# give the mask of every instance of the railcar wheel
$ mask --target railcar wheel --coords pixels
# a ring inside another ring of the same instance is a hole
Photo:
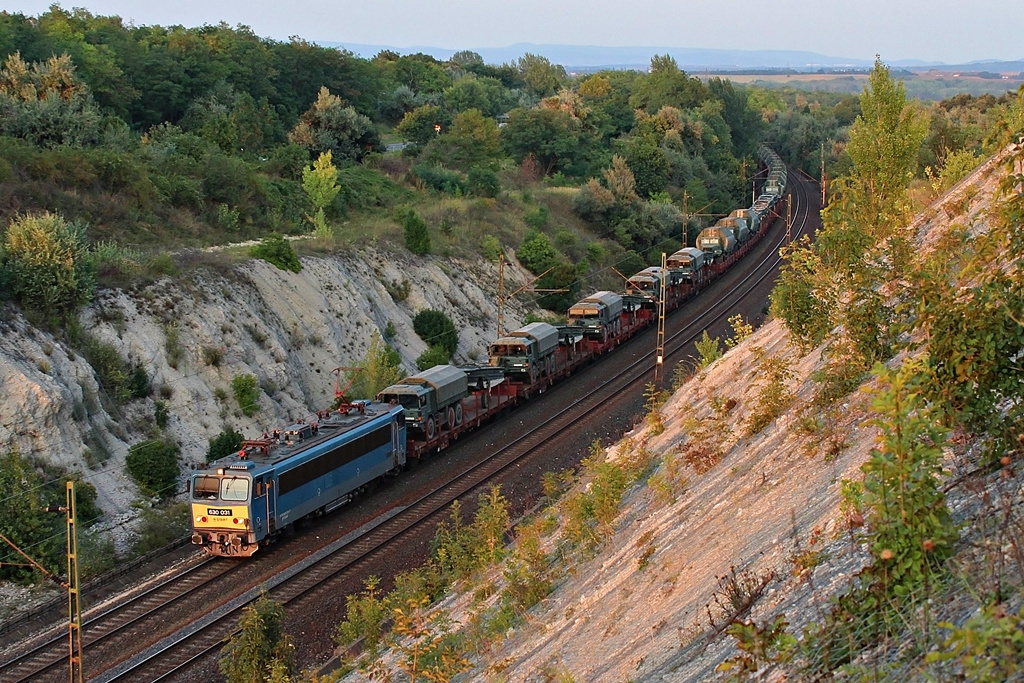
[[[435,439],[437,428],[435,417],[432,415],[427,418],[425,431],[428,441]]]
[[[463,422],[463,408],[461,402],[455,405],[455,422],[456,426],[461,426]]]

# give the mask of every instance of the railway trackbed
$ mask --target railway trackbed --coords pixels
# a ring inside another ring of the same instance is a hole
[[[562,405],[548,407],[547,417],[506,444],[487,449],[491,454],[407,505],[395,508],[286,568],[278,570],[260,582],[236,580],[242,588],[232,594],[223,589],[246,564],[221,560],[203,563],[188,571],[193,572],[155,588],[148,598],[138,597],[136,607],[117,607],[88,617],[83,629],[89,681],[169,680],[203,661],[207,673],[217,667],[205,660],[218,651],[237,627],[241,610],[265,590],[271,598],[286,606],[351,578],[369,557],[399,541],[416,528],[436,520],[455,500],[466,496],[511,466],[541,452],[589,413],[648,382],[653,371],[654,349],[642,350],[640,339],[651,340],[650,330],[626,343],[635,353],[609,368],[603,360],[596,372],[606,372],[600,382],[589,382],[586,393],[578,392],[571,401],[559,390]],[[707,306],[696,312],[691,305],[679,309],[690,314],[673,316],[677,328],[665,337],[665,358],[678,360],[705,329],[728,318],[738,303],[772,276],[779,263],[778,251],[786,239],[786,227],[779,221],[765,237],[756,259],[747,258],[743,271],[750,273],[734,285],[719,287]],[[67,676],[67,636],[64,630],[15,659],[0,662],[0,681],[61,680]],[[809,230],[809,209],[813,209],[806,187],[791,174],[793,213],[792,239]],[[157,631],[161,611],[184,600],[207,606],[196,611],[190,623]],[[90,662],[119,662],[103,671]]]

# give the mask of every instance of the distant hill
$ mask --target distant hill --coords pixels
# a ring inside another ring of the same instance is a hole
[[[487,48],[466,48],[481,55],[485,62],[492,64],[512,63],[527,53],[541,55],[571,71],[591,71],[602,68],[623,69],[647,69],[652,56],[670,54],[682,69],[693,71],[732,71],[758,69],[783,69],[801,72],[811,72],[823,69],[871,68],[874,60],[869,60],[830,56],[808,51],[788,50],[744,50],[641,46],[619,47],[518,43],[507,47]],[[892,67],[913,69],[934,68],[944,71],[967,70],[973,71],[982,70],[1003,72],[1024,70],[1024,61],[1000,62],[989,60],[957,65],[948,65],[920,60],[897,60],[888,64]],[[402,54],[424,53],[441,60],[449,59],[457,50],[427,46],[402,47],[341,42],[321,42],[325,46],[343,48],[363,57],[370,58],[382,50],[390,50]]]

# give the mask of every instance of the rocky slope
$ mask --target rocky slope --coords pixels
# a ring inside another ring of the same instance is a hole
[[[824,367],[820,348],[804,353],[794,345],[780,321],[771,321],[685,385],[660,409],[663,432],[648,423],[608,450],[611,461],[648,449],[658,462],[653,475],[628,491],[601,551],[585,562],[568,561],[558,542],[565,514],[554,507],[534,515],[545,522],[544,549],[555,561],[556,589],[527,613],[525,624],[484,641],[472,659],[472,671],[458,680],[490,681],[667,681],[680,682],[727,679],[716,667],[739,652],[734,639],[723,632],[732,618],[766,624],[783,614],[791,634],[825,617],[832,597],[847,592],[870,557],[857,537],[855,523],[840,507],[842,480],[861,480],[860,467],[876,445],[877,431],[870,423],[871,381],[826,417],[811,403],[816,389],[812,375]],[[952,572],[963,579],[966,594],[982,593],[1001,581],[1014,585],[1020,578],[1012,557],[1018,541],[985,531],[979,520],[996,516],[1020,525],[1024,515],[1024,473],[1012,467],[987,475],[978,473],[969,440],[960,438],[946,451],[945,465],[951,481],[946,499],[956,521],[964,523],[961,546],[969,550],[953,561]],[[931,249],[941,234],[958,225],[984,233],[992,197],[1004,172],[1001,160],[993,159],[931,206],[913,223],[921,249]],[[505,581],[501,566],[473,578],[439,603],[455,625],[470,632],[496,600]],[[764,357],[785,358],[792,375],[785,384],[794,396],[788,411],[765,428],[750,435],[749,419],[759,402],[758,389]],[[900,642],[882,645],[859,660],[879,681],[912,676],[910,670],[884,672]],[[932,619],[962,623],[979,605],[956,595],[935,597]],[[703,439],[720,457],[690,459],[695,439]],[[751,680],[790,680],[786,671],[762,669]],[[400,668],[393,650],[382,658],[388,667]],[[355,671],[343,680],[362,683],[369,678]],[[1006,567],[1010,577],[992,573],[995,566]],[[1019,593],[1007,611],[1020,608]],[[581,491],[592,485],[584,478]]]
[[[131,515],[131,503],[141,496],[123,466],[130,445],[154,437],[178,441],[185,467],[205,460],[209,440],[228,425],[249,436],[326,406],[334,396],[334,367],[353,365],[365,354],[374,333],[394,328],[393,347],[401,354],[406,371],[415,372],[415,358],[427,348],[412,329],[411,317],[426,307],[444,311],[455,323],[461,336],[455,361],[486,358],[486,348],[495,333],[497,266],[488,262],[395,254],[370,249],[325,258],[304,258],[301,273],[286,272],[258,259],[231,266],[199,269],[183,279],[165,279],[137,289],[101,291],[95,302],[80,315],[83,325],[98,338],[113,345],[125,359],[142,364],[151,378],[154,396],[116,408],[104,400],[94,372],[85,359],[8,308],[0,325],[0,448],[42,458],[83,473],[84,478],[96,486],[108,523]],[[255,373],[263,390],[258,411],[252,418],[241,415],[229,385],[234,376]],[[155,434],[152,427],[156,400],[165,400],[170,413],[166,431]],[[525,272],[509,266],[505,274],[514,289],[526,281]],[[513,302],[506,314],[507,326],[517,325],[525,312]]]

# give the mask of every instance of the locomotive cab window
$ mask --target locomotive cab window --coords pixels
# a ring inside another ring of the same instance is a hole
[[[225,477],[221,483],[221,499],[225,501],[247,501],[249,493],[249,479],[238,477]]]
[[[219,482],[218,478],[214,476],[204,475],[199,475],[195,477],[193,489],[193,498],[199,500],[214,500],[218,497]]]

